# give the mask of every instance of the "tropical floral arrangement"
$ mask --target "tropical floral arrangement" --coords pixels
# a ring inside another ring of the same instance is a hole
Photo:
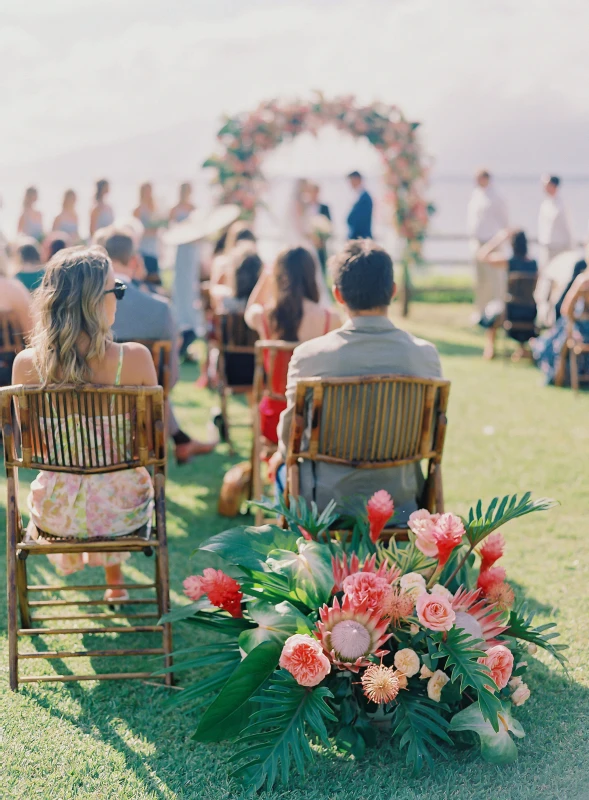
[[[214,170],[213,182],[219,186],[219,203],[236,203],[242,208],[244,218],[253,218],[256,208],[260,204],[265,182],[261,167],[264,154],[303,132],[317,133],[322,126],[330,124],[356,138],[366,137],[377,150],[382,160],[387,197],[393,209],[393,221],[398,232],[406,241],[403,263],[419,260],[429,218],[434,209],[424,198],[427,182],[427,169],[416,134],[418,124],[406,120],[398,107],[381,103],[360,106],[351,95],[328,100],[320,93],[316,93],[309,101],[281,101],[275,99],[261,103],[255,110],[225,118],[217,136],[219,150],[203,163]]]
[[[452,746],[478,742],[483,759],[500,765],[517,759],[516,739],[525,734],[513,711],[528,700],[530,689],[524,680],[530,656],[541,646],[565,664],[553,622],[536,627],[533,618],[517,600],[499,561],[506,545],[499,528],[513,519],[552,507],[551,500],[532,500],[530,495],[495,498],[484,511],[480,501],[465,518],[421,510],[410,515],[408,541],[382,540],[383,528],[394,515],[394,505],[386,491],[378,491],[353,518],[344,518],[332,503],[321,515],[300,500],[265,510],[281,512],[288,526],[238,527],[211,537],[199,549],[197,554],[217,561],[184,581],[185,594],[194,602],[166,616],[215,633],[215,644],[198,643],[182,652],[190,657],[174,666],[174,672],[211,667],[212,671],[173,695],[169,705],[191,708],[213,695],[193,737],[202,743],[236,739],[232,775],[250,788],[272,787],[279,773],[286,783],[292,759],[301,774],[312,755],[311,743],[333,746],[359,759],[376,741],[379,728],[396,739],[414,773]]]

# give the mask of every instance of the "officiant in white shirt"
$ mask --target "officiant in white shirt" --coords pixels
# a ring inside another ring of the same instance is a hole
[[[489,171],[480,169],[475,176],[475,186],[468,205],[467,220],[468,232],[471,239],[471,250],[475,259],[475,305],[479,316],[482,316],[486,307],[491,301],[504,299],[506,284],[505,271],[497,269],[490,264],[479,261],[476,257],[476,253],[501,230],[507,228],[508,222],[506,206],[503,200],[494,189]]]
[[[542,180],[545,196],[540,208],[538,222],[538,242],[540,246],[540,272],[545,271],[552,258],[573,247],[573,240],[567,213],[560,192],[560,178],[553,176],[545,176]]]

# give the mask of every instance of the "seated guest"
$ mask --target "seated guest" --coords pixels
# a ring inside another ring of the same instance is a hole
[[[230,313],[243,313],[262,271],[262,262],[253,243],[242,241],[234,249],[229,258],[229,262],[218,283],[211,287],[211,300],[217,313],[221,314]]]
[[[492,359],[495,355],[495,346],[497,331],[504,320],[512,323],[527,323],[529,327],[515,326],[514,330],[507,329],[508,335],[520,344],[519,348],[514,355],[520,358],[524,353],[524,344],[535,334],[534,327],[537,311],[533,296],[536,284],[531,279],[522,290],[525,294],[520,297],[510,296],[509,302],[495,300],[488,304],[483,313],[480,323],[486,330],[486,343],[483,358]],[[477,251],[477,262],[489,264],[493,267],[511,273],[525,273],[536,278],[538,274],[538,267],[536,261],[528,257],[528,245],[525,233],[520,230],[513,232],[504,229]],[[511,237],[512,256],[508,259],[497,250]]]
[[[223,248],[221,252],[215,252],[211,267],[210,287],[212,292],[213,287],[225,280],[227,282],[231,280],[230,276],[232,271],[231,256],[236,246],[242,242],[249,242],[256,245],[256,238],[246,222],[239,220],[230,226],[224,239]]]
[[[265,271],[250,297],[245,315],[246,324],[257,332],[261,339],[271,339],[292,342],[304,342],[323,335],[340,326],[340,319],[337,313],[319,305],[319,292],[316,281],[316,267],[312,254],[302,246],[284,250],[278,255],[271,272]],[[277,430],[280,415],[286,407],[284,401],[264,396],[260,406],[262,435],[271,442],[278,443]],[[286,391],[288,366],[292,354],[285,351],[277,353],[274,365],[272,392],[283,396]]]
[[[39,247],[34,241],[30,240],[18,247],[16,253],[17,270],[15,276],[31,293],[41,285],[45,271],[42,265]]]
[[[562,313],[562,306],[564,299],[579,275],[586,271],[587,267],[587,254],[589,251],[589,242],[586,246],[586,254],[584,258],[575,263],[571,278],[561,294],[555,305],[555,319],[557,322],[560,318]]]
[[[547,384],[565,385],[570,383],[568,352],[566,345],[569,336],[582,343],[589,344],[589,276],[586,270],[582,270],[577,276],[563,298],[561,306],[561,315],[551,330],[532,342],[533,356],[538,366],[544,373]],[[579,376],[581,380],[589,374],[589,354],[582,354],[577,361]]]
[[[15,279],[7,277],[0,272],[0,314],[10,313],[15,328],[13,332],[28,337],[32,327],[31,306],[31,296],[22,283]],[[8,343],[3,341],[3,336],[0,328],[0,386],[7,386],[11,384],[12,366],[15,357],[13,353],[3,350]]]
[[[348,243],[341,254],[334,259],[333,270],[335,298],[343,307],[349,319],[341,328],[299,345],[294,352],[289,366],[287,390],[287,407],[281,417],[278,431],[279,449],[269,462],[271,476],[283,464],[288,448],[297,381],[304,378],[352,377],[374,375],[400,375],[427,378],[441,378],[440,360],[435,346],[396,327],[388,318],[388,307],[395,293],[392,260],[385,250],[369,240],[353,240]],[[343,465],[303,462],[301,466],[300,493],[308,501],[314,500],[322,511],[332,498],[339,503],[356,495],[368,496],[384,487],[395,500],[396,519],[404,522],[417,507],[417,502],[423,486],[423,476],[418,464],[382,469],[356,469]],[[279,487],[283,484],[285,471],[283,466],[277,476]]]
[[[37,321],[30,347],[17,355],[13,370],[13,383],[48,386],[56,384],[146,386],[156,386],[157,378],[150,352],[139,343],[115,344],[110,331],[116,314],[115,273],[105,252],[97,248],[72,248],[60,251],[49,263],[41,286],[35,297]],[[42,470],[32,483],[28,501],[30,516],[29,533],[35,538],[55,536],[78,538],[112,537],[127,535],[152,522],[154,497],[151,479],[145,468],[95,475],[77,475]],[[108,588],[105,599],[111,601],[128,598],[127,592],[115,587],[123,582],[121,563],[129,554],[73,553],[48,556],[64,574],[69,574],[86,566],[104,566]],[[61,433],[61,447],[64,452],[75,445],[65,442]],[[71,429],[83,423],[82,417],[71,419]],[[45,429],[49,430],[50,422],[45,420]]]
[[[105,248],[111,259],[116,277],[127,285],[124,299],[118,304],[112,330],[116,340],[122,342],[141,340],[161,340],[173,342],[171,373],[171,386],[176,383],[178,376],[178,368],[177,331],[170,307],[166,300],[156,295],[148,293],[133,285],[136,270],[142,264],[135,256],[132,237],[113,228],[105,242]],[[168,407],[169,431],[174,442],[177,464],[187,464],[193,456],[212,452],[216,443],[204,443],[192,439],[180,429],[169,402]]]
[[[48,262],[55,254],[61,250],[71,246],[75,243],[69,236],[68,234],[61,231],[51,231],[44,239],[41,245],[41,259],[44,264]]]
[[[68,189],[64,194],[62,210],[56,217],[53,224],[53,231],[58,231],[67,234],[73,242],[79,241],[78,222],[78,217],[75,206],[76,202],[76,194],[72,189]]]

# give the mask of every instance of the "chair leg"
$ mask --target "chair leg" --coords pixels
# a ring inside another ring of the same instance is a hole
[[[155,473],[155,490],[156,522],[159,545],[157,549],[155,572],[156,589],[159,613],[161,617],[170,610],[169,593],[169,568],[165,513],[165,479],[163,473]],[[169,668],[174,664],[171,655],[173,648],[171,623],[164,623],[162,637],[163,637],[164,661],[165,667]],[[173,673],[169,672],[165,676],[165,685],[172,686],[174,681]]]
[[[571,347],[569,354],[570,378],[571,384],[572,391],[579,392],[579,377],[578,370],[577,355],[574,347]]]
[[[9,671],[9,680],[10,690],[18,691],[18,639],[17,635],[18,625],[17,604],[18,600],[17,591],[16,520],[16,510],[13,503],[14,479],[9,479],[9,502],[7,526],[7,586],[8,620]]]
[[[16,574],[18,601],[21,623],[21,628],[32,628],[30,610],[28,599],[26,559],[16,558]]]
[[[226,441],[229,447],[229,451],[232,456],[236,453],[231,439],[228,412],[228,390],[225,386],[221,386],[220,392],[221,412],[225,434]]]

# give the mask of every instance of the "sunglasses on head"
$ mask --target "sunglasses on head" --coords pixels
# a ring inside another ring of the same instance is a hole
[[[116,279],[114,288],[105,291],[104,294],[114,293],[116,300],[120,300],[124,297],[126,289],[127,289],[127,285],[120,280]]]

